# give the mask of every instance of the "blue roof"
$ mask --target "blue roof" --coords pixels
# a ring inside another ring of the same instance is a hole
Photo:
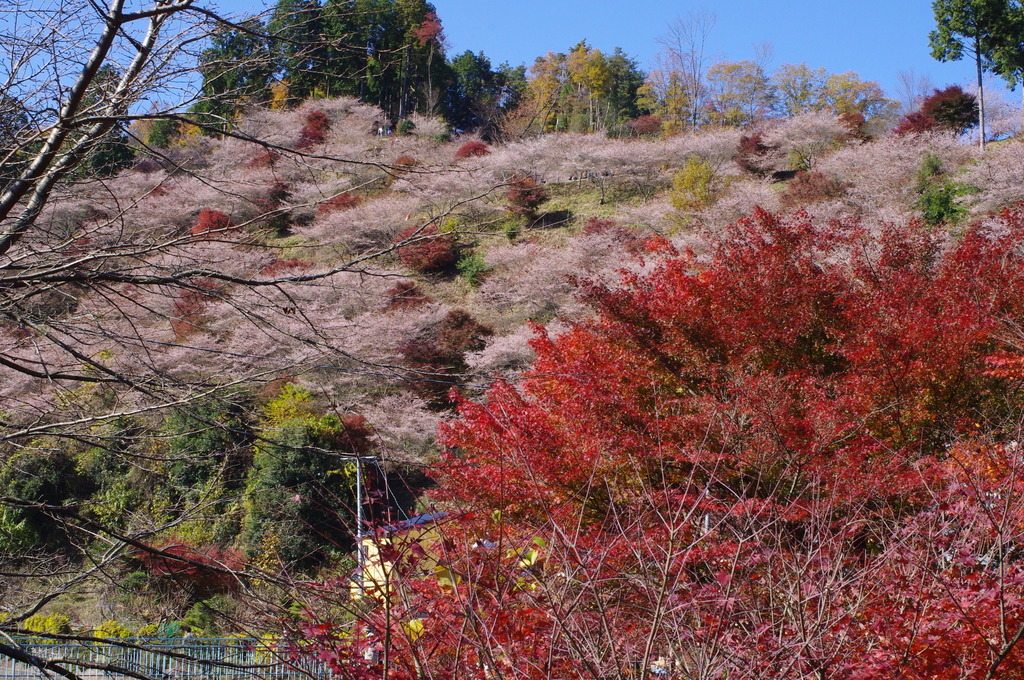
[[[379,528],[378,531],[388,534],[406,531],[433,523],[435,523],[450,516],[448,512],[437,512],[435,513],[427,513],[415,516],[408,519],[393,523]]]

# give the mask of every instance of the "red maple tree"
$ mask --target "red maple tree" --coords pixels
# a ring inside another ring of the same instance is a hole
[[[411,573],[402,583],[402,604],[372,609],[375,631],[392,626],[390,667],[400,678],[429,672],[467,677],[642,677],[655,670],[679,677],[908,678],[1013,677],[1024,669],[1024,561],[1019,552],[1024,530],[1024,459],[1018,446],[1022,419],[1020,356],[1011,334],[1024,323],[1024,211],[1013,208],[976,225],[954,240],[914,222],[872,234],[855,223],[817,224],[801,212],[784,218],[761,211],[718,234],[709,234],[706,253],[676,252],[666,243],[644,255],[655,260],[641,273],[625,273],[618,287],[578,280],[577,287],[596,313],[556,338],[537,327],[534,365],[518,384],[496,383],[482,401],[460,400],[458,418],[444,425],[435,500],[461,512],[435,547],[445,575]]]

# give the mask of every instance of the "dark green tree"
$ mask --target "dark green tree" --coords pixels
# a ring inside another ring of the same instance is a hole
[[[32,133],[29,116],[23,105],[17,98],[4,94],[0,94],[0,192],[20,174],[24,167],[25,151],[19,143],[22,138]]]
[[[432,56],[442,52],[438,33],[431,35],[432,31],[424,32],[425,24],[436,20],[436,11],[431,3],[420,0],[354,0],[347,9],[355,20],[346,27],[344,20],[340,24],[348,33],[351,43],[363,46],[362,64],[357,72],[361,79],[358,95],[366,102],[379,106],[392,118],[400,118],[415,110],[426,110],[431,88],[438,87],[442,81],[445,62]],[[333,31],[338,31],[339,19],[333,18]]]
[[[180,125],[179,121],[171,119],[161,119],[153,122],[146,137],[145,142],[148,146],[164,149],[168,148],[180,133]]]
[[[512,111],[518,107],[527,91],[526,65],[511,66],[508,62],[504,62],[498,66],[495,76],[496,83],[500,90],[499,105],[503,111]]]
[[[9,500],[0,511],[0,553],[27,547],[44,549],[50,551],[72,551],[74,530],[65,525],[58,513],[51,512],[50,508],[78,505],[86,500],[96,489],[95,481],[80,470],[75,453],[64,446],[47,439],[33,442],[18,453],[6,459],[0,467],[0,495]]]
[[[326,27],[319,0],[278,0],[267,27],[275,60],[275,75],[287,81],[290,99],[301,101],[318,94],[326,94],[328,77],[327,64],[331,56],[328,43],[325,39]]]
[[[354,456],[367,453],[369,449],[368,432],[361,419],[303,413],[283,419],[272,429],[262,433],[266,440],[258,446],[247,490],[247,514],[244,521],[243,539],[250,555],[257,559],[271,552],[288,564],[300,568],[309,567],[333,555],[339,555],[353,548],[355,528],[355,489]]]
[[[1024,3],[1019,0],[1011,0],[1009,4],[1009,16],[1006,25],[1007,39],[1000,40],[993,53],[994,71],[1007,82],[1011,89],[1015,89],[1018,84],[1024,83]],[[1024,100],[1022,102],[1020,134],[1024,134]],[[1022,87],[1022,97],[1024,97],[1024,87]]]
[[[933,11],[938,27],[928,35],[933,57],[940,61],[958,61],[966,56],[975,62],[978,88],[980,145],[984,149],[986,131],[983,74],[996,68],[995,55],[1000,54],[1007,42],[1012,39],[1013,14],[1008,0],[933,0]]]
[[[251,461],[251,446],[254,436],[248,418],[251,408],[251,400],[245,395],[226,395],[221,398],[201,401],[170,413],[164,424],[163,432],[169,439],[168,458],[163,468],[165,479],[162,488],[172,506],[197,502],[215,486],[223,492],[217,495],[219,504],[227,503],[241,487]]]
[[[108,177],[132,165],[135,160],[135,151],[131,143],[131,139],[125,130],[121,128],[116,128],[100,141],[88,156],[83,166],[83,170],[93,177]]]
[[[212,35],[210,47],[203,52],[200,69],[203,79],[202,93],[204,98],[191,110],[200,115],[199,122],[208,127],[219,128],[229,124],[238,108],[250,103],[262,103],[268,98],[269,88],[277,66],[265,26],[257,19],[250,19],[241,23],[239,28],[223,28]]]
[[[451,75],[448,85],[447,100],[447,115],[449,122],[457,128],[466,129],[475,129],[489,122],[498,107],[501,91],[489,61],[482,51],[476,54],[468,50],[449,61],[448,65]]]
[[[616,47],[613,53],[607,60],[608,67],[611,73],[611,84],[607,95],[609,116],[608,125],[611,126],[636,117],[647,112],[642,110],[638,104],[638,91],[643,87],[645,75],[636,61],[628,56],[620,47]]]
[[[516,109],[527,89],[525,66],[512,67],[507,63],[502,63],[497,70],[492,69],[489,59],[481,52],[474,54],[468,50],[448,62],[446,117],[455,128],[474,129],[486,140],[492,140],[506,114]]]
[[[108,177],[131,165],[136,157],[123,123],[119,123],[103,136],[93,141],[89,147],[78,173],[85,177]],[[102,107],[108,95],[116,86],[123,74],[120,70],[110,65],[106,65],[99,69],[93,82],[83,98],[83,104],[87,114]]]
[[[323,73],[323,89],[326,96],[338,96],[345,95],[365,98],[369,26],[372,18],[355,11],[352,0],[326,0],[320,11],[324,34],[323,40],[327,54],[326,62],[322,65]]]

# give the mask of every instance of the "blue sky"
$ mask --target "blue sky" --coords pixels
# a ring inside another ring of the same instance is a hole
[[[673,19],[704,10],[718,15],[708,43],[711,56],[734,60],[752,58],[754,44],[770,42],[775,54],[769,66],[802,62],[834,72],[855,71],[864,79],[877,81],[892,96],[896,96],[897,74],[903,70],[928,75],[934,86],[972,83],[972,66],[966,62],[941,64],[930,57],[927,36],[935,24],[929,0],[861,0],[857,2],[837,2],[833,0],[731,0],[727,2],[668,2],[653,0],[524,0],[486,3],[479,0],[433,0],[445,28],[450,52],[483,51],[495,67],[501,62],[532,64],[534,58],[550,51],[566,51],[582,39],[605,52],[619,45],[646,70],[659,48],[658,40]],[[256,0],[216,0],[216,4],[226,11],[259,10],[264,4]]]

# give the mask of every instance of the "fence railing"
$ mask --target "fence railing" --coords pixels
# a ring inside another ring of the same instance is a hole
[[[39,658],[59,663],[80,677],[94,679],[127,680],[141,676],[163,680],[304,680],[329,678],[331,672],[325,665],[306,660],[294,662],[280,657],[266,642],[256,639],[226,638],[119,639],[108,642],[74,642],[45,640],[40,638],[14,638],[13,643],[25,652]],[[58,680],[60,676],[26,663],[0,655],[0,680],[40,680],[49,677]]]

